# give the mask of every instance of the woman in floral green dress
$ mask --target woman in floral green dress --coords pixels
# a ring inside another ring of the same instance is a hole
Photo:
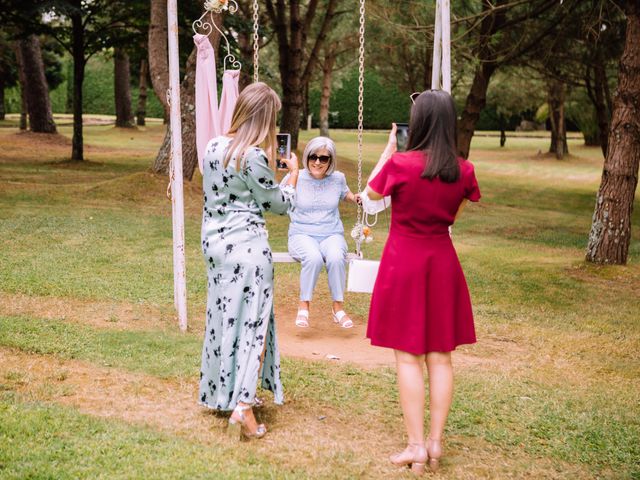
[[[232,412],[228,428],[236,434],[240,431],[248,437],[262,437],[266,432],[264,425],[257,425],[252,409],[256,399],[256,391],[259,378],[263,387],[272,391],[276,405],[283,403],[279,355],[275,332],[273,308],[273,264],[263,213],[268,210],[284,215],[292,208],[298,174],[297,158],[294,154],[286,161],[290,174],[287,183],[281,186],[275,180],[276,115],[282,104],[275,92],[263,83],[254,83],[243,90],[238,98],[228,135],[216,137],[208,143],[204,159],[203,183],[204,201],[202,232],[202,246],[208,273],[206,324],[201,366],[199,396],[201,404],[212,409]]]

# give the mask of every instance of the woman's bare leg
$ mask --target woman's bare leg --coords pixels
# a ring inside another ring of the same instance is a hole
[[[426,355],[426,362],[429,378],[429,397],[430,421],[429,440],[427,447],[430,458],[435,460],[430,460],[430,468],[435,471],[438,466],[437,460],[442,456],[442,447],[441,442],[450,408],[452,403],[453,393],[453,371],[450,352],[431,352]]]
[[[395,354],[398,383],[400,398],[404,421],[408,436],[409,444],[424,445],[424,419],[425,391],[423,371],[424,355],[415,355],[394,349]]]

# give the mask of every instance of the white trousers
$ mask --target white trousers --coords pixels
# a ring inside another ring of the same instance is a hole
[[[340,302],[344,301],[344,293],[346,278],[346,261],[347,245],[343,235],[339,234],[323,237],[315,237],[300,234],[289,237],[288,244],[289,254],[295,259],[301,262],[300,285],[300,301],[311,301],[314,289],[320,272],[325,264],[328,274],[328,283],[333,301]]]

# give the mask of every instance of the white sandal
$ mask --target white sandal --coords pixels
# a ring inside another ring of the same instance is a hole
[[[337,312],[335,312],[332,310],[334,322],[340,325],[340,327],[347,329],[352,328],[354,325],[353,321],[349,318],[348,319],[343,321],[344,317],[348,317],[348,316],[344,310],[341,310]]]
[[[309,326],[309,321],[308,323],[309,315],[309,311],[304,309],[299,309],[297,313],[297,318],[296,316],[295,324],[297,327],[304,328],[308,328]]]

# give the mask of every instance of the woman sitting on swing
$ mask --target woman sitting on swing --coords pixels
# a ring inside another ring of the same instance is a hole
[[[288,234],[288,249],[291,256],[302,263],[300,278],[300,300],[295,325],[304,328],[309,327],[309,306],[320,271],[326,265],[329,287],[333,302],[332,316],[335,322],[344,328],[352,328],[354,324],[344,310],[343,305],[346,274],[346,260],[347,246],[344,236],[344,230],[338,207],[340,200],[356,203],[359,196],[349,191],[344,174],[336,170],[336,148],[334,142],[326,137],[316,137],[308,142],[302,157],[303,169],[300,173],[296,190],[297,201],[295,209],[289,213],[291,221]],[[288,175],[283,181],[287,181]]]

